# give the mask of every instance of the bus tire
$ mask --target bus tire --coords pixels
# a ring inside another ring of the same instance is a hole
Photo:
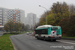
[[[37,39],[39,39],[38,36]]]
[[[46,40],[44,37],[44,42]]]
[[[44,42],[46,40],[45,35],[43,39],[44,39]]]
[[[54,39],[49,40],[52,42],[53,40]]]
[[[52,40],[55,41],[56,41],[56,39]]]

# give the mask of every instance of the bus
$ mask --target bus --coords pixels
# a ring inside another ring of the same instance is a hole
[[[59,26],[46,25],[41,25],[43,26],[38,26],[35,30],[35,38],[40,39],[49,40],[53,41],[60,40],[62,35],[61,31],[61,27]]]

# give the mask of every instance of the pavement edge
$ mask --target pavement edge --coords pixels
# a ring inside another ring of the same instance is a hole
[[[17,49],[15,46],[15,45],[11,39],[11,37],[9,37],[14,48],[14,50],[18,50]]]

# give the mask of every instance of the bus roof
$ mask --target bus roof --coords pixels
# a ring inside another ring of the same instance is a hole
[[[35,29],[42,28],[52,27],[52,25],[41,25],[43,26],[39,26]]]
[[[43,26],[38,26],[36,29],[36,30],[41,29],[48,29],[50,27],[59,27],[61,26],[57,26],[47,25],[41,25]]]

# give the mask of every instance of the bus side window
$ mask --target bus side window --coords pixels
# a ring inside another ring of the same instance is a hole
[[[48,29],[43,29],[42,32],[42,34],[47,34],[48,33]]]

